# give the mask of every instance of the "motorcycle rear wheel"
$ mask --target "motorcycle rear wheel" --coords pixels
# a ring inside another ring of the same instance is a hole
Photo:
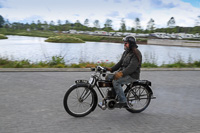
[[[96,92],[92,89],[90,89],[88,88],[88,84],[83,84],[79,85],[74,85],[71,87],[69,89],[66,93],[63,100],[63,104],[66,111],[66,112],[72,116],[77,117],[83,117],[87,115],[93,111],[96,108],[97,104],[97,96]]]
[[[126,110],[132,113],[139,113],[143,111],[147,108],[150,103],[151,99],[151,94],[147,88],[145,86],[141,85],[135,85],[137,86],[133,86],[131,89],[130,88],[126,94],[128,107],[130,107]]]

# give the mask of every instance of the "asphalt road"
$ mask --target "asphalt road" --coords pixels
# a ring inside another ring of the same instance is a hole
[[[158,133],[200,133],[200,71],[142,71],[141,75],[141,79],[147,79],[152,81],[152,88],[157,99],[151,101],[150,105],[144,112],[137,114],[132,114],[124,109],[106,110],[104,111],[97,107],[96,110],[87,116],[82,118],[75,118],[67,114],[63,107],[63,98],[65,93],[69,86],[73,85],[75,79],[89,79],[91,72],[0,72],[0,133],[81,133]]]

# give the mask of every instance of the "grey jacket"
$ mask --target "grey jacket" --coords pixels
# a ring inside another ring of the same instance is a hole
[[[117,70],[122,71],[124,77],[125,76],[129,75],[134,79],[139,79],[140,77],[140,70],[141,66],[142,58],[141,52],[137,49],[136,52],[139,58],[140,58],[140,63],[137,57],[133,51],[124,51],[124,52],[120,60],[116,65],[111,68],[112,70],[112,72],[117,71]]]

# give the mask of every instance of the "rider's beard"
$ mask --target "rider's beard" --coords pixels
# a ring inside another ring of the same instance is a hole
[[[126,51],[130,49],[129,48],[124,46],[124,50]]]

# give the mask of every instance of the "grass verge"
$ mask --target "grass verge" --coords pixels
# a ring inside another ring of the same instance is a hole
[[[111,62],[101,62],[97,63],[89,62],[82,62],[78,64],[74,64],[66,65],[66,64],[63,57],[58,56],[53,56],[51,60],[49,61],[41,61],[36,63],[32,63],[28,60],[14,61],[12,61],[6,58],[0,58],[0,68],[89,68],[94,67],[98,65],[100,65],[104,67],[111,67],[115,65],[115,63]],[[157,65],[153,63],[148,62],[144,62],[142,65],[142,68],[200,68],[200,61],[195,61],[192,63],[185,63],[181,61],[178,61],[171,64],[164,64],[160,66]]]

